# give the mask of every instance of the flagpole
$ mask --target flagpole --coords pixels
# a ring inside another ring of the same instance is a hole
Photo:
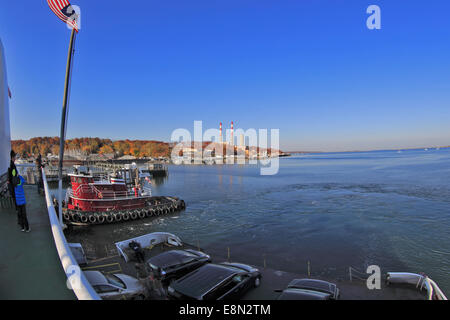
[[[60,225],[63,226],[62,203],[62,172],[64,152],[65,141],[66,125],[68,114],[68,105],[70,93],[71,77],[72,66],[74,51],[74,47],[76,35],[76,31],[73,27],[70,38],[69,50],[68,53],[66,71],[64,93],[61,122],[60,137],[59,163],[58,182],[59,195],[58,204],[58,211],[59,215]]]

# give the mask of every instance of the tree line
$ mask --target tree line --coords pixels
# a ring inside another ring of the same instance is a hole
[[[82,138],[67,139],[65,142],[65,150],[78,152],[85,155],[94,154],[113,154],[118,157],[125,155],[129,155],[137,157],[157,157],[162,156],[166,157],[170,156],[170,146],[168,143],[154,140],[116,140],[86,137]],[[15,152],[23,157],[29,157],[38,155],[47,156],[48,154],[59,155],[59,147],[60,141],[59,137],[37,137],[27,140],[15,140],[11,141],[12,148]]]

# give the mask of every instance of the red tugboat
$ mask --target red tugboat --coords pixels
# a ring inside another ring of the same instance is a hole
[[[76,167],[73,174],[68,174],[71,185],[66,194],[65,208],[63,208],[64,219],[69,223],[74,224],[97,224],[110,223],[138,219],[165,214],[181,210],[185,208],[185,202],[175,197],[153,197],[149,188],[134,186],[132,189],[127,186],[125,180],[121,177],[116,175],[100,178],[95,177],[91,172],[83,172]]]

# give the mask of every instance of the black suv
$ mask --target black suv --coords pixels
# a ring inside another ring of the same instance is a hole
[[[339,298],[339,290],[335,284],[320,280],[312,279],[293,279],[288,285],[286,289],[282,290],[276,290],[276,292],[281,292],[281,293],[277,300],[335,300]]]
[[[238,299],[248,290],[253,287],[258,287],[260,283],[261,275],[258,269],[248,265],[237,263],[225,263],[215,264],[210,263],[203,266],[181,278],[173,282],[168,288],[168,295],[170,299],[189,300],[211,300]]]
[[[173,250],[164,252],[153,257],[147,260],[147,264],[155,276],[161,280],[163,284],[167,284],[173,280],[179,278],[201,266],[211,261],[210,256],[202,252],[190,249],[186,249],[184,250]]]

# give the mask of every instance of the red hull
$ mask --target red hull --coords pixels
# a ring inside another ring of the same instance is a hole
[[[131,191],[127,189],[125,183],[95,182],[92,176],[80,174],[82,175],[68,175],[70,176],[72,188],[69,192],[68,199],[67,208],[73,210],[92,212],[100,212],[126,210],[144,208],[151,197],[150,195],[142,195],[139,190]]]

